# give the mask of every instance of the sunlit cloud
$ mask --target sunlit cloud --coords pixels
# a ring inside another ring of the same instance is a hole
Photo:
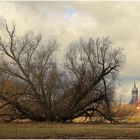
[[[139,64],[140,56],[140,23],[140,2],[97,2],[93,1],[87,2],[45,2],[41,2],[0,2],[0,37],[3,33],[2,23],[3,19],[7,20],[9,24],[13,20],[16,24],[16,33],[20,36],[29,30],[42,34],[44,40],[51,38],[57,39],[60,45],[59,52],[59,61],[62,61],[67,47],[70,42],[78,39],[81,37],[87,38],[92,37],[94,38],[97,37],[109,36],[113,43],[113,47],[122,47],[127,60],[125,65],[120,74],[120,78],[121,84],[117,88],[117,97],[124,95],[125,101],[129,101],[131,97],[131,89],[135,80],[140,82],[140,62]],[[140,84],[137,84],[138,88],[140,89]]]

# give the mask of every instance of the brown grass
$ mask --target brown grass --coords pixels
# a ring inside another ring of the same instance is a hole
[[[123,138],[127,138],[125,139],[132,138],[130,139],[135,138],[139,139],[140,137],[140,125],[108,125],[104,125],[84,124],[56,124],[36,123],[31,123],[29,124],[0,124],[0,138],[65,138],[63,139],[70,138],[119,138],[117,139]]]

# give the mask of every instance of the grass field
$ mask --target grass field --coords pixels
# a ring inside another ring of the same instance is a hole
[[[135,138],[140,139],[140,125],[104,125],[84,124],[50,124],[36,123],[32,123],[30,124],[0,124],[0,138],[66,138],[64,139],[69,138],[118,138],[118,139],[122,138],[129,139],[127,138],[133,139]]]

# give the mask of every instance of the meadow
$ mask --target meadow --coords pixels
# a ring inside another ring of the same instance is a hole
[[[110,139],[108,138],[123,139],[140,139],[140,124],[120,124],[116,125],[108,124],[65,124],[57,124],[37,123],[26,123],[22,124],[12,123],[1,123],[0,126],[0,138],[25,138],[54,138],[64,139],[69,138],[98,138],[100,139],[105,138]]]

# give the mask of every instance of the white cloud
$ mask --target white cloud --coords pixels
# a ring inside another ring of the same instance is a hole
[[[48,38],[57,38],[61,46],[59,56],[61,60],[66,47],[72,40],[77,39],[81,36],[86,38],[91,37],[106,36],[110,36],[110,37],[114,44],[114,46],[118,46],[123,47],[125,53],[127,57],[127,61],[125,66],[121,73],[122,81],[121,87],[118,87],[118,91],[119,95],[124,95],[127,99],[130,98],[131,87],[134,80],[140,80],[140,62],[139,64],[140,56],[140,37],[139,39],[140,33],[140,2],[97,2],[93,1],[87,2],[80,2],[75,2],[0,2],[0,19],[3,18],[7,19],[9,23],[9,21],[14,20],[17,26],[17,34],[20,35],[24,34],[26,31],[31,30],[42,33],[45,39]],[[2,28],[0,23],[0,30],[1,28],[0,36],[2,33]]]

